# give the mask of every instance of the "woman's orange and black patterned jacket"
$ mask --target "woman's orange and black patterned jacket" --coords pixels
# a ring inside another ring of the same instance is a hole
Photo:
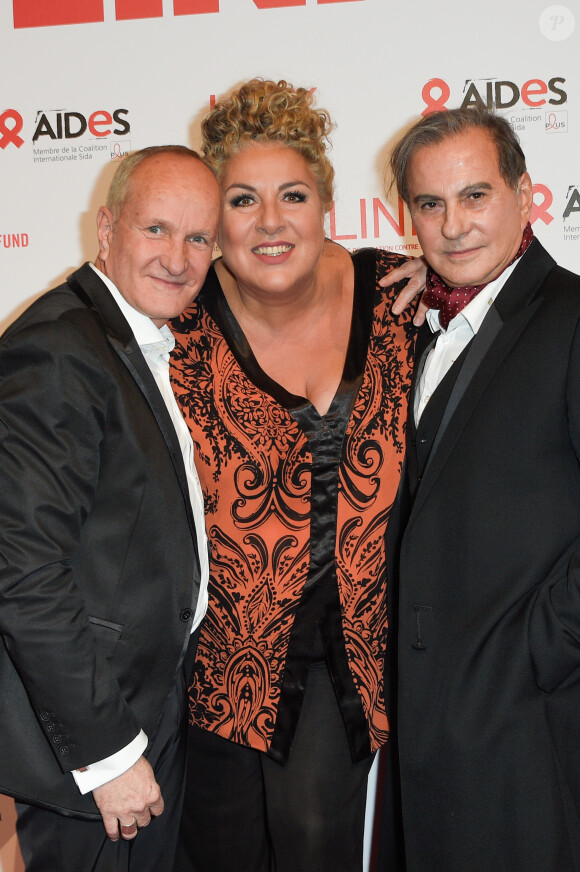
[[[202,628],[189,704],[192,723],[231,740],[262,751],[281,763],[286,760],[295,730],[313,651],[320,639],[348,734],[353,760],[360,759],[387,741],[388,726],[383,689],[383,665],[387,634],[385,544],[386,521],[397,489],[403,453],[407,395],[411,379],[411,314],[394,317],[390,310],[396,291],[378,287],[376,280],[405,259],[391,253],[366,249],[354,255],[355,287],[351,333],[342,380],[327,414],[321,417],[309,401],[289,393],[262,371],[228,305],[212,267],[198,299],[173,325],[177,343],[172,365],[173,386],[194,441],[197,468],[204,493],[208,534],[211,548],[209,606]]]

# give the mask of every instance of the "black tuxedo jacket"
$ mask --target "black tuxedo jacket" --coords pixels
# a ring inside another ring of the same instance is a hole
[[[458,362],[440,425],[430,436],[431,449],[413,497],[401,493],[399,528],[390,531],[391,544],[399,542],[398,631],[398,726],[403,818],[408,872],[571,872],[580,867],[580,278],[558,267],[535,240],[501,291],[465,355]]]
[[[0,791],[24,801],[93,818],[99,815],[91,794],[82,797],[69,771],[106,757],[125,746],[143,729],[151,742],[188,643],[199,584],[199,560],[184,467],[175,431],[158,389],[128,325],[103,282],[87,264],[35,303],[3,334],[0,347]]]

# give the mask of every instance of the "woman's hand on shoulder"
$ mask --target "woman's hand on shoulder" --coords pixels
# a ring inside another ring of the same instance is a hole
[[[392,307],[393,314],[399,314],[405,310],[425,288],[426,274],[426,264],[422,258],[411,258],[400,266],[392,270],[379,281],[380,287],[387,287],[405,279],[408,280],[404,288],[398,295]],[[419,327],[424,321],[428,306],[420,302],[412,322]]]

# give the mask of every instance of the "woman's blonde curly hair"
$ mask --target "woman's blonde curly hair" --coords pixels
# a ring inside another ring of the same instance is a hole
[[[208,164],[220,179],[224,165],[230,157],[239,152],[249,142],[270,142],[291,147],[300,153],[311,169],[317,181],[319,194],[326,212],[330,209],[333,197],[334,170],[326,154],[326,149],[329,144],[329,134],[333,126],[330,116],[324,109],[313,108],[313,93],[305,88],[295,88],[284,80],[277,82],[255,78],[243,85],[229,96],[219,101],[202,122],[202,152]]]

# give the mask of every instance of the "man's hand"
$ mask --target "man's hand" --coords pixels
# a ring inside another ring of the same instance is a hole
[[[142,757],[122,775],[93,790],[93,796],[102,816],[105,829],[109,838],[113,841],[117,841],[120,835],[125,839],[131,839],[136,836],[139,828],[148,825],[152,816],[158,816],[163,812],[164,804],[160,789],[155,779],[153,770],[146,758]]]
[[[416,296],[425,289],[426,271],[426,265],[422,258],[414,258],[401,266],[391,271],[378,282],[381,287],[387,287],[408,277],[407,285],[399,294],[392,307],[393,314],[399,314],[412,303]],[[423,303],[420,303],[412,322],[419,327],[424,321],[427,308]]]

